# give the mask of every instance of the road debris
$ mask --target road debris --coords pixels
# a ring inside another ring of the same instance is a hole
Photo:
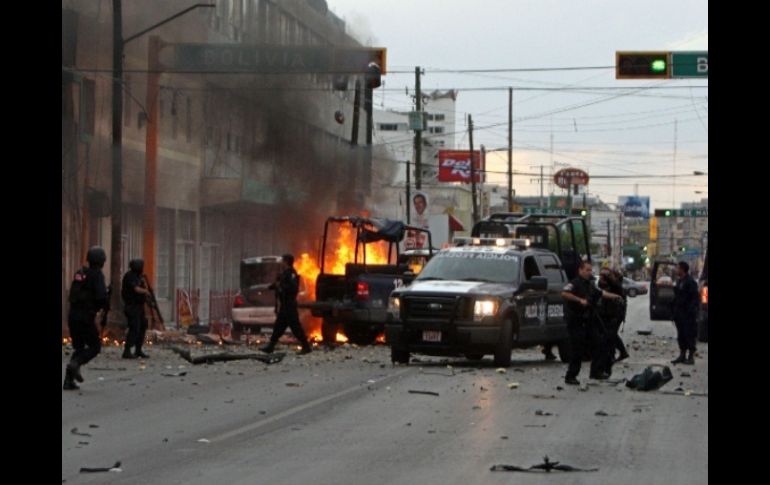
[[[509,388],[507,389],[518,389],[520,385],[518,382],[512,382],[514,383],[509,383],[507,387]]]
[[[197,442],[204,443],[210,443],[210,440],[204,438],[200,438],[202,439],[197,440]]]
[[[598,471],[598,468],[587,469],[583,469],[566,465],[560,464],[560,462],[551,462],[546,455],[543,463],[531,466],[529,468],[525,468],[513,465],[493,465],[490,469],[490,471],[507,471],[530,472],[538,472],[543,471],[549,474],[551,471],[580,472],[593,472]]]
[[[632,389],[643,391],[657,390],[674,378],[669,367],[657,364],[653,364],[645,368],[643,372],[634,376],[628,381],[626,382],[626,386]],[[654,367],[663,368],[660,370],[655,370]]]
[[[75,435],[88,437],[92,437],[92,435],[88,433],[83,433],[78,431],[77,427],[71,429],[71,434]]]
[[[502,374],[506,373],[508,371],[504,368],[497,368],[496,371],[497,373]]]
[[[287,386],[285,387],[302,387],[303,384],[299,383],[289,382],[284,384]]]
[[[422,394],[426,395],[439,396],[439,393],[431,391],[417,390],[408,390],[408,393],[413,394]]]
[[[220,361],[244,360],[253,359],[258,360],[267,364],[272,364],[281,362],[287,353],[275,353],[271,354],[253,353],[238,353],[224,352],[204,354],[193,356],[190,350],[184,349],[177,347],[171,347],[172,352],[173,351],[192,364],[195,365]]]
[[[161,373],[161,376],[170,377],[181,377],[186,375],[187,374],[186,370],[185,372],[171,373]]]
[[[545,428],[546,426],[545,424],[535,425],[527,424],[529,425],[524,425],[524,427],[537,428]]]
[[[117,473],[122,472],[121,466],[121,462],[117,461],[112,467],[84,467],[80,468],[80,473],[85,473],[106,472],[115,472]]]
[[[540,416],[553,416],[553,413],[552,413],[538,409],[537,411],[536,409],[535,415]]]

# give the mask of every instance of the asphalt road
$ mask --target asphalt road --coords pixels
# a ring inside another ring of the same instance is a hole
[[[320,351],[299,358],[291,354],[279,364],[266,365],[252,360],[192,366],[168,349],[150,346],[151,359],[141,362],[120,359],[121,348],[110,347],[82,370],[86,381],[79,392],[62,392],[62,478],[66,483],[165,484],[277,484],[526,483],[613,484],[703,484],[708,482],[708,396],[707,345],[700,343],[696,366],[671,366],[675,379],[655,393],[630,391],[618,379],[629,378],[649,364],[664,364],[677,355],[673,323],[648,321],[647,295],[630,300],[629,317],[622,334],[632,357],[615,368],[612,382],[588,381],[588,363],[584,363],[579,379],[588,384],[585,391],[563,384],[565,364],[544,361],[538,349],[514,350],[512,367],[499,374],[489,356],[480,364],[463,360],[415,356],[421,361],[405,366],[391,366],[387,346],[361,348],[347,347],[328,353]],[[550,473],[564,476],[544,478],[545,473],[491,472],[490,467],[498,463],[530,467],[545,457],[579,468],[598,468],[598,472]],[[109,467],[120,460],[122,472],[79,473],[80,467]],[[637,335],[637,329],[652,329],[651,336]],[[62,348],[62,378],[68,356]],[[689,397],[673,391],[679,388],[693,392]],[[409,390],[434,392],[439,395],[413,394]]]

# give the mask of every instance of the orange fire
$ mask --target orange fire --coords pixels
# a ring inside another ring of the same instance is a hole
[[[376,341],[377,343],[386,344],[385,335],[384,333],[377,336]]]
[[[338,332],[336,335],[336,342],[342,343],[346,343],[348,342],[348,338],[341,332]]]
[[[327,242],[327,251],[325,265],[326,274],[345,275],[345,264],[355,262],[355,231],[352,227],[345,225],[335,225],[337,232],[336,239],[330,236]],[[303,280],[311,302],[316,300],[315,287],[317,278],[320,273],[320,265],[317,259],[313,257],[308,253],[302,253],[295,263],[295,269]],[[366,255],[366,264],[388,264],[388,243],[377,242],[363,245]],[[321,318],[312,318],[308,335],[309,341],[322,342],[321,323]],[[347,339],[343,333],[337,333],[337,342],[346,343]],[[363,250],[359,248],[359,262],[363,262]]]

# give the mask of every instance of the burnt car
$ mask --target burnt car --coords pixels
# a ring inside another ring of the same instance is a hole
[[[281,256],[260,256],[243,259],[240,264],[240,289],[234,300],[231,313],[233,326],[232,330],[233,338],[239,339],[243,333],[259,333],[263,327],[272,326],[276,318],[276,292],[269,288],[277,279],[282,270]],[[301,277],[298,302],[308,301],[308,294],[305,281]],[[300,318],[303,323],[309,319],[309,312],[305,310],[300,310]]]

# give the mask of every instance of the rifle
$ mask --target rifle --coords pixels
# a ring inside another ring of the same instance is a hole
[[[102,316],[100,324],[101,329],[100,334],[100,339],[104,338],[105,331],[107,326],[107,321],[108,315],[110,311],[110,305],[112,289],[112,285],[107,286],[107,298],[105,307],[102,310]]]
[[[164,329],[164,321],[161,313],[152,287],[144,274],[141,276],[143,284],[149,292],[149,297],[147,303],[152,311],[156,314],[159,321],[161,325],[161,329]],[[153,323],[154,325],[155,318],[153,318]]]

